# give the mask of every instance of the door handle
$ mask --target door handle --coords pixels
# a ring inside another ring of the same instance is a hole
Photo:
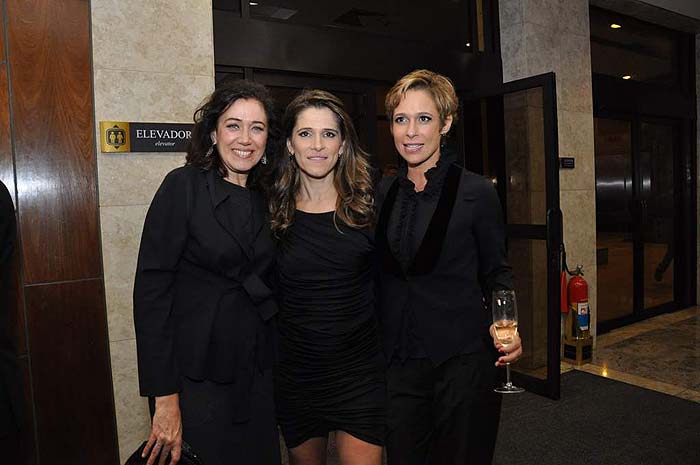
[[[562,222],[562,212],[558,207],[556,209],[548,209],[546,216],[546,237],[548,248],[548,250],[550,245],[555,245],[549,251],[550,260],[555,267],[559,267],[561,250]]]

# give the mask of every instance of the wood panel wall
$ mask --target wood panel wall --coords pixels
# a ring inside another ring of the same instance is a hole
[[[25,260],[24,272],[26,283],[31,284],[98,277],[101,272],[99,241],[94,144],[90,39],[89,26],[90,16],[89,5],[86,1],[7,0],[9,58],[12,86],[13,137],[19,207],[19,221],[22,232],[22,253]]]
[[[0,178],[12,193],[18,217],[19,241],[13,272],[14,282],[9,320],[23,395],[25,419],[20,434],[0,439],[0,450],[9,452],[11,465],[84,465],[117,465],[118,459],[99,230],[90,35],[90,5],[86,0],[2,0],[3,20],[0,27]]]
[[[0,179],[7,187],[14,199],[15,193],[15,186],[13,169],[10,127],[9,98],[9,91],[7,75],[7,67],[4,35],[5,37],[4,24],[0,23]]]

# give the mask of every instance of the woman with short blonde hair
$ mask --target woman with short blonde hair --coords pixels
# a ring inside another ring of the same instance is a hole
[[[401,78],[388,92],[385,103],[395,147],[403,159],[397,176],[383,179],[378,190],[379,211],[376,238],[380,264],[378,309],[383,345],[387,362],[387,457],[389,465],[491,464],[500,412],[500,399],[493,391],[497,375],[496,366],[516,359],[521,353],[519,337],[506,349],[496,341],[483,301],[495,289],[512,288],[512,272],[507,262],[502,212],[496,192],[489,180],[461,168],[453,155],[445,152],[442,141],[457,119],[458,101],[454,87],[447,77],[427,70],[416,70]]]
[[[414,90],[421,89],[425,90],[430,94],[434,101],[440,116],[440,120],[444,124],[448,118],[452,118],[453,122],[457,117],[459,102],[454,86],[450,79],[437,73],[423,69],[418,69],[404,76],[394,84],[385,97],[385,106],[386,114],[391,122],[394,111],[409,90]]]

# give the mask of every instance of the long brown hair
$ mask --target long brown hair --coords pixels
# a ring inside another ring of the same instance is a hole
[[[333,179],[338,196],[334,217],[349,227],[362,228],[371,226],[374,220],[374,195],[372,179],[372,168],[369,155],[360,147],[358,137],[351,119],[347,113],[341,100],[331,93],[320,90],[305,90],[287,106],[283,121],[284,138],[291,138],[299,114],[304,110],[310,108],[322,109],[327,108],[334,114],[344,143],[343,154],[339,158],[334,170]],[[283,142],[284,150],[283,155],[279,160],[278,173],[270,193],[271,226],[276,237],[281,238],[292,223],[296,206],[296,197],[301,187],[300,170]]]

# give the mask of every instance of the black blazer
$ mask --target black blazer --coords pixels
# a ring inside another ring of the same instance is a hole
[[[134,314],[137,344],[140,391],[143,396],[159,396],[179,392],[183,376],[225,383],[237,383],[241,406],[246,406],[254,369],[263,363],[262,356],[269,352],[274,329],[270,320],[278,309],[265,280],[273,260],[274,247],[265,218],[265,203],[261,195],[253,191],[252,213],[257,216],[254,245],[251,249],[242,246],[242,238],[236,236],[228,213],[233,207],[215,170],[204,171],[187,165],[168,174],[156,194],[146,216],[139,254],[134,291]],[[245,419],[248,413],[237,411]]]
[[[14,251],[16,240],[16,218],[11,196],[5,185],[0,180],[0,437],[3,437],[18,428],[21,400],[21,379],[16,361],[17,355],[10,328],[11,312],[15,311],[16,303],[11,299],[12,293],[12,278]]]
[[[415,325],[413,329],[420,338],[431,361],[436,365],[457,354],[485,350],[491,316],[484,306],[483,297],[489,296],[493,289],[512,288],[512,272],[507,262],[504,229],[501,206],[494,188],[489,180],[452,164],[446,176],[435,211],[412,263],[404,269],[395,258],[388,245],[387,226],[399,186],[394,176],[381,180],[378,197],[380,212],[377,227],[377,245],[381,261],[379,277],[379,312],[386,356],[390,358],[399,339],[403,312],[413,312]]]

